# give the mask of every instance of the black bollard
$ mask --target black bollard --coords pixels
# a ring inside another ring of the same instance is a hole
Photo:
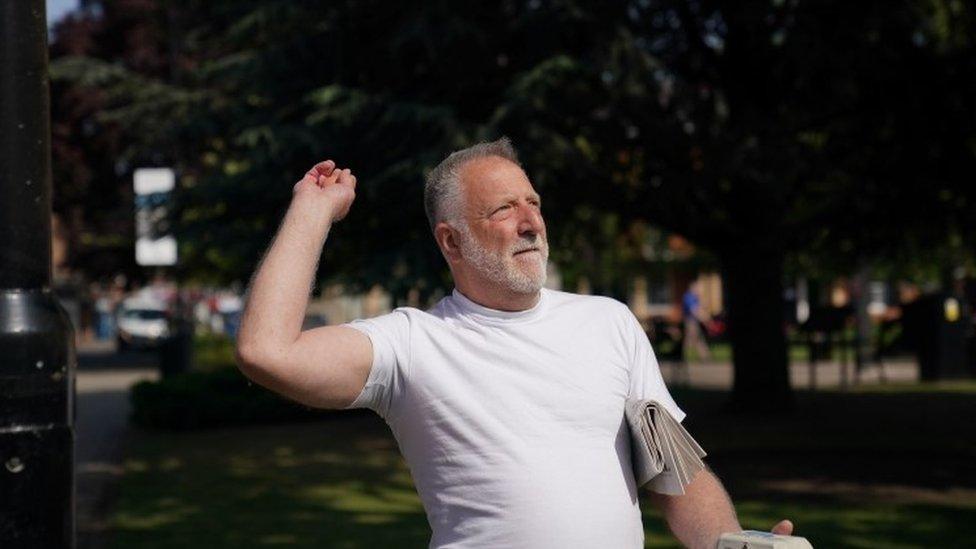
[[[0,1],[0,546],[5,549],[38,548],[70,548],[75,546],[73,450],[74,428],[74,380],[76,360],[70,321],[51,291],[51,170],[48,71],[45,5],[43,0]]]

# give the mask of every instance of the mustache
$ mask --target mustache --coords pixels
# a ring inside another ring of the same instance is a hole
[[[518,243],[514,245],[511,250],[511,254],[515,254],[526,251],[533,250],[544,251],[547,247],[547,243],[543,238],[536,236],[525,237],[523,242]]]

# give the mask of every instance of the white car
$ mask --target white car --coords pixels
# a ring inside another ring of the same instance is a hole
[[[158,347],[169,334],[169,316],[164,305],[155,302],[140,300],[126,300],[121,305],[117,313],[118,339],[118,347],[120,351],[129,348],[149,348]]]

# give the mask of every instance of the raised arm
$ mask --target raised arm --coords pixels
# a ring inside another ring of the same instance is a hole
[[[324,327],[302,332],[302,325],[318,260],[332,224],[345,217],[354,199],[356,179],[348,169],[338,170],[332,160],[314,165],[294,187],[292,201],[272,245],[260,265],[250,287],[238,336],[236,351],[238,364],[244,374],[257,383],[306,405],[327,408],[341,408],[351,403],[364,387],[372,363],[372,348],[368,338],[356,330],[339,326]]]

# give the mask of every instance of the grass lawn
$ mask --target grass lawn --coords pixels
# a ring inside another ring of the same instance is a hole
[[[211,334],[202,334],[194,337],[193,350],[193,368],[198,371],[211,371],[222,368],[235,363],[234,350],[234,345],[232,340],[226,336]]]
[[[710,360],[716,362],[732,362],[732,348],[730,343],[726,342],[709,342],[708,345],[711,355]],[[798,344],[790,344],[788,347],[788,355],[790,363],[797,364],[806,364],[809,360],[809,353],[806,345]],[[836,349],[831,358],[839,360],[842,355]],[[699,360],[697,353],[693,353],[691,360]],[[847,360],[853,360],[853,357]]]
[[[976,383],[965,382],[946,385],[887,386],[847,392],[798,393],[796,412],[772,417],[731,417],[722,413],[723,393],[676,389],[675,396],[689,414],[686,425],[711,455],[706,460],[727,484],[745,528],[766,529],[780,518],[791,518],[816,547],[970,547],[976,537]],[[430,531],[407,470],[384,423],[370,414],[353,413],[317,422],[171,434],[137,432],[130,442],[125,472],[111,524],[114,548],[239,548],[252,547],[327,548],[426,547]],[[678,547],[650,505],[643,505],[647,547]]]

